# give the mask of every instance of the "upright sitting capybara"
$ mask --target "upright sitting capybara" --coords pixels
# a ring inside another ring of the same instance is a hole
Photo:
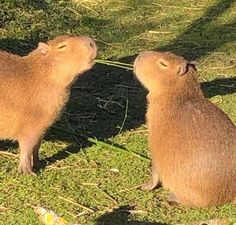
[[[147,97],[148,103],[147,116],[146,114],[149,132],[149,145],[151,153],[152,165],[152,177],[150,181],[142,186],[142,189],[153,190],[161,180],[163,187],[169,189],[171,198],[176,201],[184,205],[195,207],[204,207],[226,203],[235,202],[236,194],[236,127],[228,117],[218,108],[204,97],[197,79],[196,70],[194,65],[183,58],[168,52],[163,53],[151,51],[146,51],[139,54],[134,63],[134,70],[139,81],[148,89],[149,93]]]
[[[95,43],[91,38],[83,36],[75,36],[65,35],[51,40],[47,43],[39,43],[37,48],[26,56],[22,57],[4,52],[0,50],[0,139],[5,139],[18,140],[20,151],[19,168],[19,172],[26,174],[32,174],[32,168],[38,164],[38,152],[42,138],[46,130],[55,120],[68,99],[70,91],[70,87],[73,81],[78,75],[91,68],[97,53],[97,48]]]

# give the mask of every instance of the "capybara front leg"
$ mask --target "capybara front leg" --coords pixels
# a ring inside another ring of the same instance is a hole
[[[41,165],[40,166],[39,154],[39,150],[41,143],[41,138],[33,148],[33,166],[35,169],[39,169]]]
[[[32,137],[30,137],[24,138],[26,137],[19,139],[20,154],[18,171],[21,173],[26,174],[30,174],[34,175],[32,168],[33,167],[32,163],[34,148],[36,148],[37,150],[38,141],[39,140]]]

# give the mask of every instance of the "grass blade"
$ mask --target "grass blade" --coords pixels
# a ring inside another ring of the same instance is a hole
[[[70,135],[74,135],[75,136],[80,137],[87,140],[89,142],[95,144],[99,146],[105,147],[119,152],[132,155],[144,161],[149,162],[150,162],[150,159],[146,157],[129,150],[127,150],[127,149],[115,146],[112,144],[107,143],[103,141],[100,141],[96,139],[90,137],[88,138],[83,135],[82,135],[75,131],[70,131],[62,129],[57,127],[54,127],[52,128],[60,132],[66,133]]]
[[[129,70],[133,70],[133,65],[131,64],[120,62],[116,61],[102,60],[97,59],[93,61],[100,64],[102,64],[112,66],[125,69]]]

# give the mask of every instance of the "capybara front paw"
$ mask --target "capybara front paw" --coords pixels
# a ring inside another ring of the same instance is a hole
[[[154,188],[158,185],[152,182],[154,181],[151,180],[145,183],[141,186],[141,190],[150,191],[154,189]]]
[[[26,174],[30,175],[34,175],[36,174],[32,171],[32,167],[29,165],[23,164],[25,165],[19,165],[18,168],[19,173],[21,173],[25,175],[28,175]]]

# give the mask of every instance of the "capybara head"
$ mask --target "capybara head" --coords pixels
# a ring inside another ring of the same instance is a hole
[[[134,71],[136,75],[139,80],[149,91],[154,92],[160,92],[164,90],[169,88],[173,88],[178,85],[181,81],[186,79],[185,76],[190,68],[190,67],[195,69],[193,62],[189,62],[182,57],[181,57],[169,52],[145,51],[139,54],[136,59],[134,63]]]
[[[36,53],[41,54],[41,57],[49,58],[53,64],[53,69],[55,77],[53,78],[66,85],[70,83],[74,78],[75,76],[84,72],[89,69],[93,66],[93,61],[97,54],[97,47],[94,41],[90,37],[82,36],[77,36],[63,35],[65,36],[60,36],[56,38],[45,43],[40,42],[37,49],[33,52]]]

